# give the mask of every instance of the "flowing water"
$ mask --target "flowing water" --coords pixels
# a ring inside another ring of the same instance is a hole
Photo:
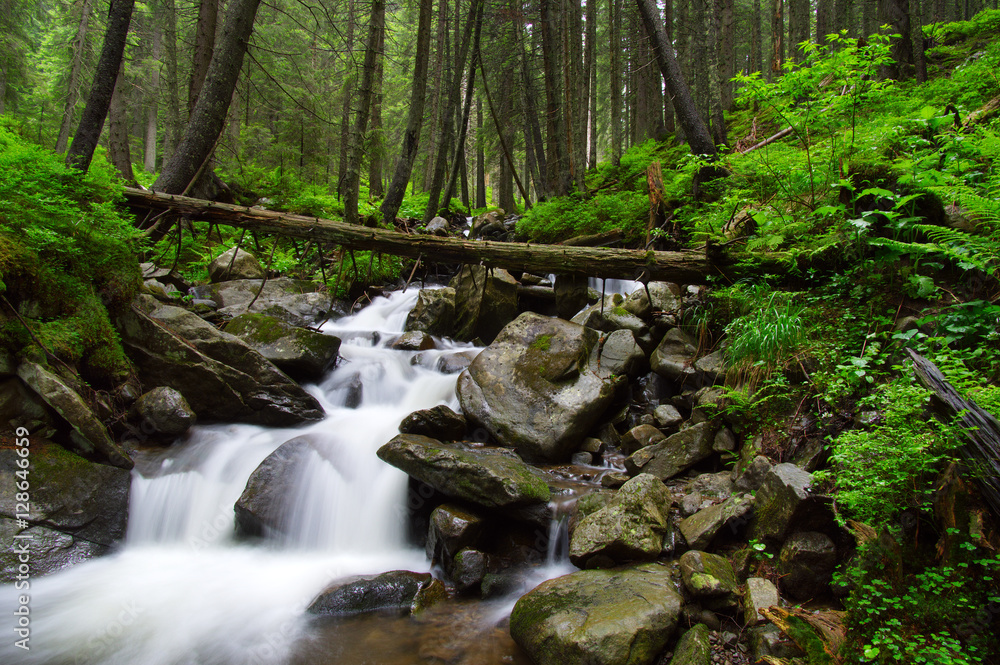
[[[329,416],[322,422],[299,428],[273,429],[243,425],[203,425],[165,451],[140,451],[133,475],[128,535],[119,552],[31,581],[31,652],[13,648],[8,638],[0,646],[0,662],[97,665],[260,665],[337,663],[410,664],[438,661],[444,655],[471,663],[522,662],[504,629],[495,627],[513,603],[447,603],[418,620],[378,617],[316,625],[303,612],[319,591],[335,578],[400,569],[428,571],[424,553],[407,544],[407,475],[377,460],[376,449],[396,435],[399,422],[412,411],[446,403],[457,410],[456,374],[445,375],[435,370],[443,355],[468,352],[471,347],[441,341],[439,350],[416,352],[395,351],[386,346],[398,337],[418,292],[413,290],[377,300],[357,314],[327,325],[324,331],[342,338],[340,365],[318,385],[307,388],[321,401]],[[285,441],[298,436],[309,437],[315,451],[298,469],[291,496],[286,497],[281,535],[262,547],[233,540],[233,507],[256,466]],[[0,589],[0,612],[7,617],[17,604],[11,586]],[[563,558],[552,553],[545,577],[569,570]],[[558,531],[549,541],[565,542]],[[464,629],[467,640],[456,647]]]

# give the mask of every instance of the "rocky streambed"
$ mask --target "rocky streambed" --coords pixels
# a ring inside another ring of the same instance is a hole
[[[701,287],[649,282],[630,293],[603,296],[580,278],[547,278],[465,266],[448,285],[392,296],[357,314],[292,280],[267,280],[241,251],[212,268],[216,281],[183,298],[174,277],[150,266],[145,292],[116,324],[139,374],[122,397],[132,414],[111,431],[69,378],[41,365],[6,359],[5,399],[30,415],[39,492],[27,529],[17,525],[4,491],[0,529],[36,536],[41,615],[58,615],[77,593],[71,565],[126,545],[123,553],[85,563],[112,581],[111,561],[142,571],[135,547],[166,543],[182,549],[185,562],[233,560],[233,584],[213,584],[212,616],[242,602],[232,585],[254,585],[262,565],[280,586],[280,556],[298,567],[292,591],[275,592],[281,613],[260,610],[241,628],[225,620],[149,662],[179,663],[201,654],[213,662],[435,662],[629,663],[742,663],[798,651],[758,610],[795,601],[826,611],[837,604],[831,573],[854,549],[810,475],[820,458],[814,446],[781,463],[766,457],[762,440],[745,438],[740,413],[722,408],[726,369],[721,352],[706,354],[680,324],[682,311],[705,298]],[[83,662],[131,662],[169,631],[166,599],[114,636],[105,621],[100,642],[81,649]],[[31,662],[56,662],[88,637],[83,623]],[[266,587],[235,614],[268,607]],[[154,499],[162,491],[172,504],[191,503],[182,518]],[[156,588],[157,599],[177,580],[167,575]],[[17,561],[3,560],[5,580],[12,581]],[[17,463],[13,450],[2,449],[4,469]],[[222,631],[226,648],[208,646]],[[245,447],[223,454],[238,439]]]

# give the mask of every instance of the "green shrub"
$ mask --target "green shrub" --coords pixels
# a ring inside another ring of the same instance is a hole
[[[136,254],[142,239],[129,218],[119,211],[120,182],[99,153],[86,176],[65,166],[60,156],[19,139],[10,126],[0,126],[0,292],[21,313],[19,322],[10,321],[4,326],[3,345],[16,354],[34,353],[31,348],[37,341],[66,362],[79,364],[85,378],[100,384],[111,384],[123,378],[129,367],[107,312],[127,306],[137,293],[140,279]],[[33,335],[22,329],[27,324]]]

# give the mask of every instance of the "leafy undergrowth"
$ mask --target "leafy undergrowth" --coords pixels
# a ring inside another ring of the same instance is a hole
[[[58,155],[20,139],[12,126],[0,126],[0,295],[0,345],[15,356],[42,357],[48,353],[79,369],[82,377],[99,387],[115,385],[128,375],[129,367],[108,314],[129,305],[139,288],[138,252],[142,242],[131,221],[118,207],[121,186],[104,159],[97,159],[85,177],[65,166]]]

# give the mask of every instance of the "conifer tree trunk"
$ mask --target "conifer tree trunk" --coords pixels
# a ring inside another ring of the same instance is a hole
[[[783,0],[772,0],[771,5],[771,39],[772,47],[771,64],[768,77],[771,81],[780,76],[783,69],[784,61],[784,4]]]
[[[922,28],[923,22],[922,16],[923,16],[920,0],[909,0],[910,8],[910,36],[913,54],[913,59],[917,81],[921,83],[926,82],[928,77],[926,59],[924,51],[924,40]]]
[[[675,111],[693,153],[714,156],[718,153],[702,118],[699,114],[690,93],[688,86],[681,73],[660,19],[654,0],[636,0],[646,30],[654,44],[657,61],[674,105]]]
[[[349,140],[352,116],[352,103],[356,78],[356,68],[353,61],[354,35],[356,21],[355,0],[348,0],[347,25],[345,31],[345,43],[346,47],[345,62],[345,73],[341,88],[342,102],[340,122],[340,132],[337,191],[340,196],[344,196],[345,191],[346,175],[349,159]]]
[[[914,61],[913,45],[911,40],[910,17],[910,0],[878,0],[878,17],[879,25],[888,25],[888,34],[898,34],[900,37],[892,39],[890,53],[894,62],[883,67],[882,77],[902,80],[912,77]]]
[[[481,103],[477,101],[477,121],[476,144],[476,181],[475,188],[476,194],[474,207],[483,209],[486,205],[485,159],[485,153],[482,140],[483,124],[483,115]]]
[[[815,43],[820,44],[825,44],[827,35],[833,32],[833,0],[817,0],[816,5],[816,30]]]
[[[88,169],[101,134],[107,116],[123,55],[135,0],[110,0],[109,17],[101,53],[88,100],[72,144],[67,153],[66,164],[86,172]]]
[[[597,106],[596,47],[599,0],[586,0],[585,75],[587,83],[586,95],[588,112],[587,125],[587,166],[589,170],[595,168],[597,163]]]
[[[384,196],[383,173],[383,158],[385,150],[383,131],[382,114],[383,84],[384,72],[385,32],[383,28],[379,40],[378,51],[381,55],[378,60],[375,73],[369,141],[369,191],[372,197],[380,197]]]
[[[144,170],[150,174],[156,171],[159,88],[160,80],[160,61],[162,53],[162,24],[154,16],[153,23],[152,47],[151,56],[152,64],[149,81],[146,93],[146,109],[144,143]]]
[[[218,18],[219,0],[201,0],[199,4],[199,17],[196,25],[195,44],[188,90],[188,111],[191,115],[204,83],[214,52]]]
[[[621,54],[622,50],[621,41],[621,0],[609,0],[610,40],[610,60],[611,114],[610,122],[611,126],[610,136],[611,140],[611,161],[616,164],[620,162],[622,151],[622,130],[621,111],[622,107]]]
[[[238,78],[260,0],[231,0],[219,41],[215,49],[205,81],[183,136],[174,152],[163,169],[153,188],[166,193],[181,194],[189,187],[208,162],[223,128]]]
[[[385,0],[372,0],[370,21],[362,73],[362,82],[359,92],[358,111],[349,140],[348,164],[344,174],[344,221],[352,224],[358,222],[358,214],[361,163],[364,151],[364,135],[369,122],[374,91],[373,87],[378,61],[382,56],[379,50],[385,23]]]
[[[132,167],[129,140],[127,110],[127,96],[123,62],[118,73],[108,113],[108,134],[107,138],[108,154],[111,162],[122,178],[130,186],[136,185]]]
[[[165,158],[172,155],[182,133],[178,68],[176,22],[176,9],[174,0],[163,0],[163,16],[166,59],[166,80],[168,104],[163,146],[163,154]]]
[[[802,56],[799,46],[802,43],[810,40],[810,0],[788,0],[788,47],[787,51],[789,60],[802,61]]]
[[[433,0],[420,0],[417,39],[414,59],[413,80],[406,128],[400,153],[390,185],[380,208],[383,220],[392,222],[395,218],[404,196],[419,148],[421,132],[425,107]]]
[[[762,38],[762,33],[761,26],[762,20],[761,5],[760,0],[753,0],[750,16],[750,26],[751,30],[750,41],[750,45],[749,68],[750,72],[763,72]]]
[[[92,9],[92,0],[83,0],[77,32],[71,47],[72,53],[70,71],[67,86],[67,95],[61,124],[55,147],[56,152],[61,153],[66,150],[77,104],[79,100],[83,61],[90,16]],[[0,90],[0,95],[4,91]]]

